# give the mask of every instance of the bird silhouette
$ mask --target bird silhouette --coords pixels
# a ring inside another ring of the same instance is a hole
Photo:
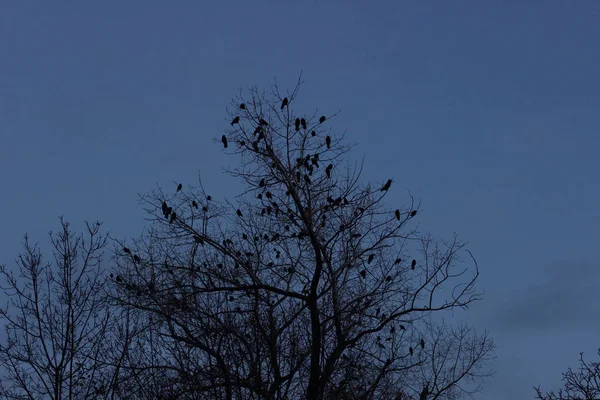
[[[165,218],[168,218],[172,211],[172,207],[167,207],[165,214]]]
[[[133,256],[135,262],[138,263],[142,260],[140,258],[137,254]]]
[[[167,203],[164,201],[163,201],[161,206],[163,214],[165,214],[168,207],[167,208]]]
[[[239,142],[239,144],[241,147],[245,146],[246,142],[242,140],[242,141]]]
[[[321,123],[325,122],[326,118],[325,116],[321,116],[319,120],[320,124]]]
[[[288,99],[286,96],[282,101],[280,109],[283,110],[285,106],[289,105],[288,104]]]
[[[122,277],[119,275],[116,276],[116,281],[119,283],[123,282],[122,281]]]
[[[400,210],[396,209],[395,212],[395,216],[398,221],[400,220]]]
[[[420,340],[420,344],[422,348],[423,350],[425,346],[425,343],[424,339],[422,339]]]
[[[172,212],[171,215],[169,222],[171,224],[175,221],[176,217],[176,213],[174,212]]]
[[[243,216],[241,210],[239,209],[237,209],[236,214],[240,217],[242,217]]]
[[[198,209],[198,205],[196,201],[194,199],[192,202],[192,206],[197,209]]]
[[[416,266],[416,261],[414,258],[411,263],[411,268],[414,270]]]
[[[329,149],[331,145],[331,138],[332,137],[328,136],[326,138],[326,143],[327,149]]]
[[[391,282],[392,281],[392,277],[388,275],[386,278],[387,283],[388,282]]]
[[[381,309],[378,307],[376,310],[376,314],[375,312],[376,318],[380,313]]]
[[[415,210],[413,210],[410,215],[412,217],[414,217],[417,213],[417,211]]]
[[[208,207],[207,206],[203,206],[202,211],[206,213],[207,211],[208,213]]]
[[[264,187],[266,183],[264,177],[259,183],[259,187]]]
[[[368,257],[367,263],[370,264],[373,260],[375,256],[374,254],[370,254]]]
[[[246,105],[243,103],[242,102],[239,106],[239,108],[243,110],[246,109]]]
[[[388,180],[380,190],[381,192],[389,190],[389,187],[390,189],[392,183],[392,179],[388,179]]]
[[[401,262],[401,258],[397,258],[394,262],[394,265],[399,264]]]
[[[239,123],[240,119],[240,118],[241,117],[237,116],[232,120],[231,124],[232,126],[238,123]]]
[[[221,139],[221,140],[225,149],[226,148],[228,147],[227,137],[224,134]]]
[[[331,172],[333,167],[333,164],[329,164],[326,169],[326,171],[325,171],[328,178],[332,177],[331,176]]]
[[[268,191],[266,193],[266,198],[268,199],[272,199],[272,193]]]
[[[316,132],[314,130],[311,132],[311,136],[314,137],[316,136]]]
[[[268,122],[265,120],[261,118],[259,121],[260,126],[261,125],[268,126]],[[262,132],[262,129],[261,130]]]
[[[300,130],[300,124],[301,122],[299,118],[296,118],[295,121],[295,130],[298,131]]]
[[[259,193],[257,196],[258,199],[262,199],[263,197],[262,193]]]
[[[414,351],[412,347],[409,347],[409,351],[411,356],[413,356],[414,352]]]
[[[182,190],[182,184],[180,183],[177,187],[176,191],[178,192]]]
[[[129,248],[125,247],[124,246],[123,250],[125,253],[130,254],[131,254],[131,252]]]
[[[360,273],[360,275],[364,278],[366,278],[366,270],[363,269]]]
[[[209,195],[210,196],[207,196],[206,200],[209,201],[213,200],[211,199],[213,198]]]
[[[306,130],[307,128],[307,124],[305,119],[303,117],[300,121],[302,126],[302,128]]]

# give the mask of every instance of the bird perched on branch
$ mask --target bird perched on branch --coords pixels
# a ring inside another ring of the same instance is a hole
[[[307,124],[305,119],[303,117],[300,121],[302,126],[302,128],[306,130],[307,128]]]
[[[395,216],[398,221],[400,220],[400,211],[401,210],[397,209],[395,211]]]
[[[389,190],[389,187],[390,189],[392,183],[392,179],[388,179],[388,180],[380,190],[381,192]]]
[[[373,260],[375,256],[374,254],[370,254],[368,257],[367,263],[370,264]]]
[[[333,167],[333,164],[329,164],[326,169],[326,171],[325,171],[328,178],[332,177],[331,176],[331,172]]]
[[[178,192],[182,190],[182,184],[180,183],[177,187],[176,191]]]
[[[411,263],[411,268],[414,270],[416,266],[416,261],[414,258]]]
[[[232,126],[238,123],[239,123],[240,119],[239,115],[238,117],[237,115],[231,122],[231,124]]]
[[[286,96],[282,101],[280,109],[283,110],[285,106],[289,105],[288,104],[288,99]]]
[[[246,105],[243,103],[242,102],[239,106],[240,109],[244,110],[246,109]]]
[[[298,131],[300,130],[300,124],[301,122],[299,118],[296,118],[295,121],[295,130]]]
[[[320,124],[321,123],[325,122],[326,118],[325,116],[321,116],[319,120]]]
[[[224,148],[227,148],[228,147],[228,143],[227,138],[224,134],[221,139],[221,140],[223,144]]]
[[[327,149],[330,149],[331,143],[331,138],[332,137],[328,136],[326,138],[326,143]]]
[[[414,217],[417,213],[417,211],[415,210],[413,210],[410,215],[412,217]]]

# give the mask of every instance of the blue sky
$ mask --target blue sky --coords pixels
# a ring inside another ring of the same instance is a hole
[[[358,144],[352,157],[366,161],[364,180],[382,181],[393,176],[396,183],[387,200],[391,203],[406,201],[406,189],[423,200],[420,229],[448,238],[456,231],[478,259],[485,298],[464,316],[480,329],[489,329],[497,344],[496,376],[488,381],[479,399],[532,399],[534,385],[557,388],[562,370],[576,365],[579,351],[595,356],[600,326],[600,258],[596,251],[600,237],[599,195],[600,61],[600,1],[436,1],[303,1],[53,2],[4,2],[0,7],[0,177],[3,217],[0,227],[0,262],[9,263],[17,257],[24,232],[45,243],[48,230],[59,228],[57,216],[63,215],[80,229],[83,220],[101,220],[112,235],[120,238],[138,235],[144,223],[137,195],[176,181],[196,183],[199,170],[205,185],[214,196],[231,198],[241,189],[237,182],[224,176],[220,169],[237,163],[213,143],[229,122],[225,109],[239,88],[270,85],[276,76],[281,88],[292,88],[301,70],[305,81],[298,103],[307,113],[317,107],[326,114],[342,109],[342,114],[330,126]]]

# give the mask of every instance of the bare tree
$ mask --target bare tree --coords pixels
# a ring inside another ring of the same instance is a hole
[[[466,328],[424,331],[433,314],[467,306],[481,297],[475,287],[479,269],[474,261],[472,269],[460,266],[459,254],[466,253],[465,244],[457,239],[441,244],[411,227],[419,211],[418,203],[387,209],[382,200],[393,187],[394,178],[386,177],[378,184],[361,184],[361,166],[345,163],[344,156],[352,147],[326,127],[336,115],[300,114],[293,110],[300,83],[284,97],[275,84],[270,95],[253,88],[248,99],[241,95],[231,103],[230,127],[217,142],[230,154],[240,157],[239,167],[226,171],[248,187],[234,202],[215,200],[200,186],[155,191],[142,197],[152,224],[129,251],[119,250],[115,260],[118,270],[113,298],[119,305],[140,311],[140,319],[150,321],[159,341],[148,339],[146,346],[159,344],[164,382],[177,389],[172,398],[281,399],[388,399],[415,398],[448,399],[479,390],[480,379],[490,374],[483,368],[494,346],[487,335],[478,336]],[[154,369],[157,361],[137,359],[126,367],[140,372]],[[460,385],[471,378],[476,385]]]
[[[107,345],[103,340],[111,325],[111,316],[102,300],[101,287],[105,281],[101,267],[102,256],[108,238],[100,232],[101,223],[87,224],[87,236],[74,234],[66,221],[60,218],[61,231],[56,234],[50,233],[53,250],[53,263],[45,263],[38,247],[31,244],[26,234],[24,241],[24,253],[17,258],[18,275],[5,265],[0,265],[0,274],[4,279],[3,290],[8,299],[7,307],[0,309],[0,319],[5,323],[5,332],[0,343],[0,364],[4,369],[4,375],[0,385],[0,398],[13,399],[96,399],[106,397],[110,394],[110,372],[98,361]]]
[[[600,398],[600,362],[588,362],[584,360],[583,353],[580,353],[579,363],[580,365],[578,370],[574,371],[570,368],[563,374],[564,388],[558,390],[558,392],[551,391],[544,394],[540,386],[534,388],[536,391],[536,398],[542,400],[594,400]],[[600,355],[600,349],[597,354]]]

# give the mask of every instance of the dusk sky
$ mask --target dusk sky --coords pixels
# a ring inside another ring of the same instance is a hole
[[[47,231],[58,229],[61,214],[80,231],[84,220],[104,222],[104,228],[117,238],[137,237],[146,222],[137,195],[178,182],[196,185],[199,172],[204,185],[214,197],[231,199],[244,189],[237,180],[223,175],[222,169],[237,164],[238,158],[224,154],[215,141],[229,125],[226,108],[239,89],[256,85],[268,89],[275,77],[283,92],[293,87],[301,71],[304,81],[296,107],[301,112],[342,113],[330,122],[332,129],[357,145],[350,157],[365,161],[364,181],[381,182],[393,176],[395,183],[386,200],[389,206],[406,203],[408,190],[423,202],[418,228],[449,240],[456,231],[478,260],[485,299],[459,315],[482,331],[488,328],[497,345],[494,377],[489,379],[476,399],[533,399],[533,385],[555,390],[561,385],[561,372],[576,366],[580,351],[594,361],[600,342],[600,177],[600,1],[184,1],[143,1],[84,2],[50,1],[3,1],[0,5],[0,185],[3,216],[0,226],[0,262],[13,266],[26,231],[48,250]]]

